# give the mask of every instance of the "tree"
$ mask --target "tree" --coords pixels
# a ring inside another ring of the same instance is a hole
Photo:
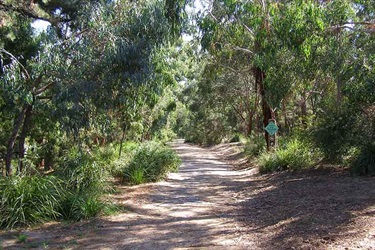
[[[18,138],[19,148],[24,148],[25,138],[31,135],[34,129],[29,121],[36,114],[40,114],[52,109],[54,111],[51,117],[40,116],[34,118],[42,118],[52,120],[57,124],[67,133],[82,142],[81,137],[82,131],[86,131],[96,126],[101,126],[94,117],[103,116],[107,114],[113,114],[112,118],[117,119],[114,115],[121,113],[119,124],[123,127],[136,118],[137,106],[147,105],[154,102],[154,96],[160,93],[159,89],[165,86],[160,77],[161,73],[155,70],[155,62],[153,58],[158,50],[175,38],[171,35],[172,23],[179,20],[168,19],[168,15],[173,14],[165,11],[165,7],[162,1],[138,1],[137,3],[125,1],[118,1],[91,5],[79,10],[80,14],[76,18],[70,28],[65,30],[64,37],[61,32],[50,29],[47,35],[43,34],[42,49],[37,56],[27,61],[28,69],[13,56],[12,61],[4,67],[4,73],[1,80],[7,88],[3,96],[11,96],[8,91],[21,91],[23,99],[15,106],[15,116],[9,138],[6,156],[6,171],[8,175],[12,173],[11,169],[14,144]],[[7,9],[24,16],[28,15],[18,9]],[[51,8],[59,6],[52,3],[57,3],[50,0]],[[69,15],[63,11],[59,13],[65,18]],[[25,154],[20,154],[20,163]],[[18,6],[23,8],[22,3]],[[8,120],[8,124],[13,123]],[[70,10],[67,6],[66,11]]]
[[[230,1],[213,1],[211,8],[201,21],[201,28],[203,33],[202,44],[216,59],[225,54],[232,56],[238,51],[245,53],[242,57],[242,67],[251,68],[255,88],[259,92],[263,121],[263,125],[267,126],[269,120],[276,118],[276,109],[280,108],[281,103],[295,85],[286,72],[292,71],[289,64],[284,65],[284,60],[292,61],[298,58],[307,58],[309,51],[309,40],[316,33],[322,31],[323,27],[322,14],[315,1],[282,2],[274,1],[256,1],[252,2]],[[269,142],[268,133],[264,132],[267,143],[269,149]],[[241,64],[237,64],[235,69],[240,71]],[[309,20],[308,24],[304,20]]]

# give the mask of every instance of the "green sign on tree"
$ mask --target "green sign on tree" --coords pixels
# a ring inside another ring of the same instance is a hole
[[[265,129],[269,134],[269,135],[273,136],[278,130],[279,129],[277,125],[272,121],[270,121],[268,125],[265,128]]]

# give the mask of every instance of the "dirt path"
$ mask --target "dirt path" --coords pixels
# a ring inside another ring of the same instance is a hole
[[[93,221],[64,226],[54,224],[46,225],[39,229],[23,231],[28,237],[28,243],[17,244],[14,236],[15,232],[0,235],[0,241],[3,241],[4,249],[138,249],[375,249],[375,178],[354,178],[340,172],[327,172],[281,173],[270,175],[258,176],[254,170],[233,171],[231,166],[218,159],[229,155],[218,147],[214,150],[204,149],[177,141],[172,144],[184,161],[179,173],[171,174],[168,181],[131,188],[127,187],[114,198],[124,205],[130,211],[119,215],[101,218]]]

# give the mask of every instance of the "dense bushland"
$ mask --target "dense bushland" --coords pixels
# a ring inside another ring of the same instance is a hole
[[[20,226],[28,226],[53,220],[72,220],[76,221],[93,217],[102,214],[114,212],[120,208],[113,205],[111,201],[104,198],[115,188],[110,180],[114,177],[130,184],[138,184],[162,180],[170,171],[177,171],[181,161],[174,151],[159,142],[148,142],[144,143],[126,142],[123,148],[124,154],[118,159],[118,151],[110,147],[97,148],[91,152],[86,152],[81,149],[72,147],[63,158],[61,164],[55,172],[50,172],[46,175],[42,172],[30,174],[25,172],[15,176],[0,178],[0,228],[9,229]]]
[[[245,146],[248,157],[258,156],[262,171],[305,168],[318,163],[350,166],[354,174],[373,175],[374,136],[375,98],[375,60],[374,56],[375,48],[373,26],[374,7],[366,1],[291,1],[287,2],[267,1],[255,2],[214,0],[209,15],[201,14],[198,19],[198,28],[202,32],[201,45],[204,52],[200,58],[205,66],[198,69],[199,77],[185,89],[185,94],[190,97],[184,99],[189,111],[190,122],[185,127],[186,139],[205,145],[223,142],[237,133],[243,134],[249,141]],[[279,148],[274,152],[262,152],[271,151],[271,143],[263,131],[271,119],[275,120],[280,129],[278,134],[280,139],[287,138],[287,143],[279,143]],[[304,138],[291,139],[302,133]],[[264,139],[258,140],[253,134],[260,135]]]

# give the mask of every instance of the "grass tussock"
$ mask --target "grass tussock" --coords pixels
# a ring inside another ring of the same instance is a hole
[[[285,170],[294,170],[305,169],[311,167],[316,162],[317,158],[317,153],[313,151],[312,147],[309,144],[298,139],[292,139],[288,141],[274,152],[265,152],[260,155],[258,160],[259,164],[259,169],[261,173],[265,173],[269,172]]]
[[[154,182],[159,181],[165,178],[169,172],[173,172],[177,171],[180,164],[181,164],[181,160],[173,150],[166,146],[160,143],[156,142],[148,142],[140,145],[129,155],[122,160],[118,161],[118,164],[122,167],[118,168],[120,169],[122,179],[126,182],[135,185],[150,182]]]
[[[10,229],[19,226],[30,226],[30,225],[56,219],[60,217],[61,215],[58,211],[61,204],[61,198],[66,197],[67,190],[64,188],[61,180],[52,176],[23,176],[25,177],[16,176],[14,177],[4,178],[0,179],[0,215],[0,228]]]

